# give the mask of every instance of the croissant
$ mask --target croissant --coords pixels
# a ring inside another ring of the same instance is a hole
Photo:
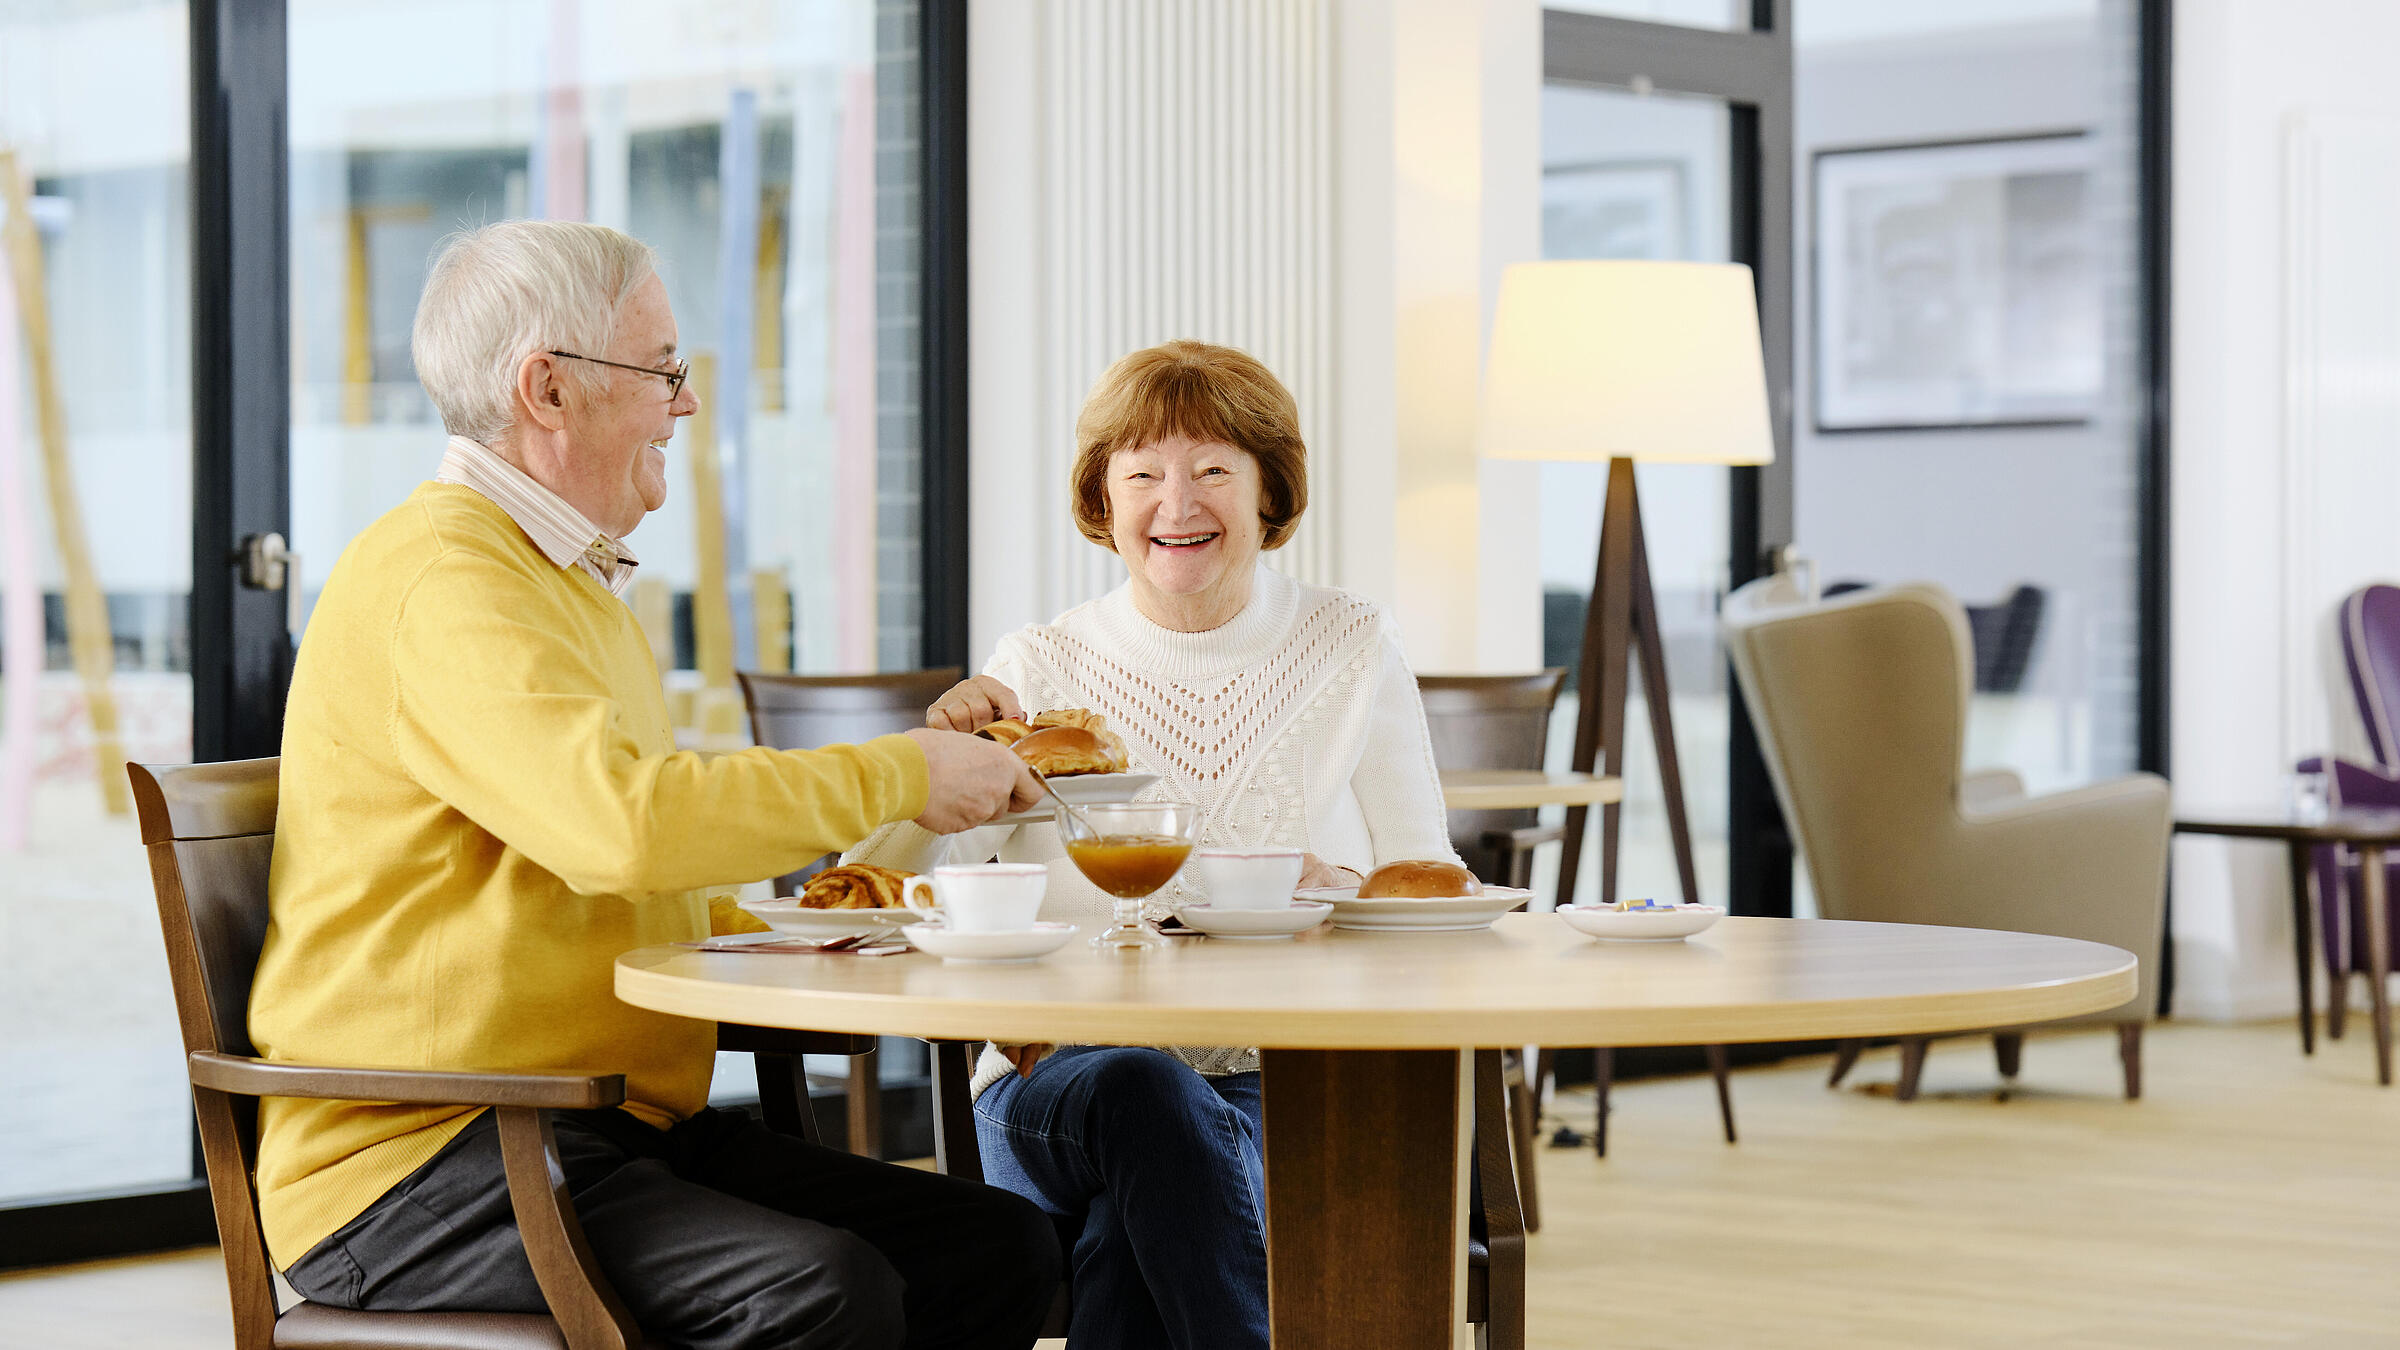
[[[813,876],[806,882],[798,899],[801,907],[819,909],[875,909],[903,907],[903,887],[913,874],[864,863],[835,866]]]

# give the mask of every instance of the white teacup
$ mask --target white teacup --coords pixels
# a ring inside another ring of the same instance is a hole
[[[1036,925],[1049,871],[1043,864],[1015,863],[987,863],[937,866],[930,876],[910,877],[903,889],[904,904],[924,919],[962,933],[999,933],[1028,931]],[[930,895],[930,901],[920,901],[921,893]]]
[[[1303,867],[1303,853],[1295,849],[1199,848],[1190,855],[1189,865],[1194,869],[1212,906],[1229,910],[1269,910],[1289,908]]]

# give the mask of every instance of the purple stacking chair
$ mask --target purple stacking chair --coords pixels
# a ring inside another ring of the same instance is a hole
[[[2349,594],[2341,606],[2338,624],[2348,680],[2375,764],[2312,757],[2299,762],[2300,772],[2325,772],[2330,804],[2335,807],[2400,808],[2400,587],[2376,583]],[[2350,976],[2368,972],[2356,852],[2345,846],[2325,846],[2314,850],[2319,926],[2328,976],[2327,1034],[2334,1039],[2344,1034]],[[2400,923],[2400,857],[2387,861],[2387,894],[2395,921]]]

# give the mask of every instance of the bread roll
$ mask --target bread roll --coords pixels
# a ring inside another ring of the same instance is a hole
[[[1053,726],[1037,730],[1017,741],[1011,748],[1037,772],[1046,777],[1122,772],[1126,766],[1120,746],[1114,750],[1099,734],[1081,727]]]
[[[1360,898],[1454,898],[1479,894],[1483,888],[1477,878],[1465,868],[1456,864],[1442,861],[1409,860],[1390,863],[1375,868],[1364,880],[1357,893]]]
[[[846,864],[830,868],[811,877],[805,884],[798,900],[802,907],[817,909],[877,909],[903,907],[902,888],[914,874],[869,864]]]
[[[1005,746],[1012,746],[1032,733],[1034,728],[1021,719],[1001,719],[986,725],[978,733]]]

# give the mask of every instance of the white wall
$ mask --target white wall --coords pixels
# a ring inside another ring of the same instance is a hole
[[[973,504],[971,643],[982,654],[1002,633],[1089,597],[1122,576],[1114,559],[1073,535],[1063,489],[1074,413],[1088,384],[1115,355],[1172,336],[1193,336],[1252,349],[1294,388],[1312,444],[1311,508],[1300,539],[1271,561],[1308,579],[1352,588],[1393,608],[1420,669],[1532,668],[1540,655],[1535,488],[1523,466],[1486,466],[1473,453],[1474,402],[1482,342],[1501,267],[1537,249],[1539,10],[1534,0],[1255,0],[1195,7],[1156,0],[1032,0],[970,7],[971,432]],[[1275,191],[1233,200],[1263,163]],[[1262,259],[1287,281],[1262,290],[1252,284]],[[1173,72],[1173,79],[1125,80],[1126,69]]]
[[[2293,350],[2287,189],[2295,129],[2333,113],[2382,122],[2400,118],[2400,81],[2393,80],[2388,56],[2400,47],[2400,8],[2381,0],[2220,0],[2177,7],[2174,62],[2172,609],[2173,765],[2178,797],[2188,802],[2274,802],[2311,708],[2323,705],[2324,688],[2287,657],[2295,635],[2313,631],[2323,616],[2288,583],[2295,571],[2349,571],[2347,585],[2400,575],[2390,496],[2370,491],[2319,497],[2301,519],[2287,517],[2287,491],[2313,466],[2295,457],[2370,455],[2389,460],[2390,443],[2357,446],[2292,435],[2287,387]],[[2290,938],[2280,852],[2265,847],[2186,839],[2174,846],[2179,1005],[2202,1016],[2264,1016],[2291,1008]],[[2334,562],[2314,552],[2317,535],[2386,540],[2383,559],[2351,550]],[[2384,207],[2382,218],[2345,222],[2360,237],[2400,237],[2400,212]],[[2389,385],[2390,370],[2361,372]]]

